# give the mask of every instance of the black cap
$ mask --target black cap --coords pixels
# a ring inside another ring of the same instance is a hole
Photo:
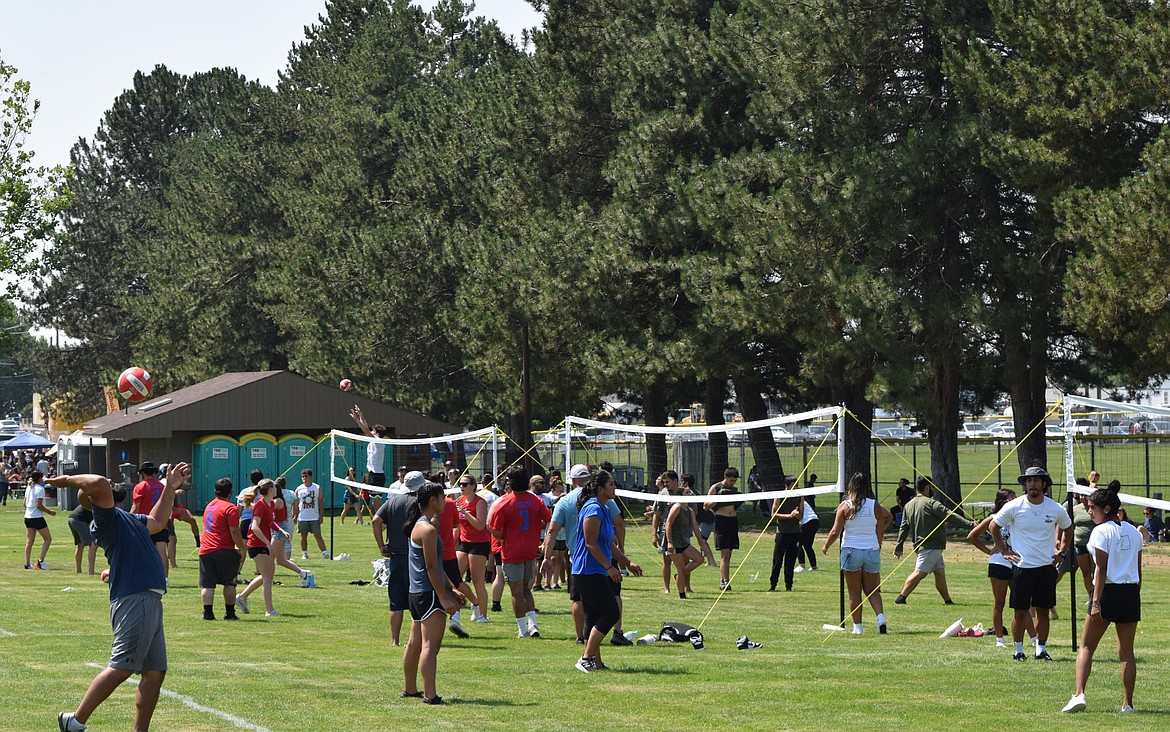
[[[139,467],[139,472],[146,475],[154,475],[158,473],[158,469],[153,462],[145,461]]]

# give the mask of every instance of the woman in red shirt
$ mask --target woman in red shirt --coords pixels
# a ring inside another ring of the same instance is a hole
[[[272,496],[275,486],[271,479],[263,479],[257,485],[255,501],[252,507],[253,515],[247,542],[248,554],[254,561],[258,575],[237,599],[237,604],[243,612],[247,613],[246,596],[258,579],[262,585],[267,617],[280,616],[274,608],[272,600],[272,581],[275,568],[272,537],[274,513],[272,503]]]
[[[459,543],[457,549],[459,572],[463,575],[470,569],[475,598],[473,605],[473,621],[482,623],[489,622],[487,611],[488,596],[485,585],[485,568],[490,549],[491,534],[486,527],[488,509],[487,502],[476,493],[476,481],[469,475],[462,475],[458,483],[462,494],[456,501],[456,507],[459,513]]]

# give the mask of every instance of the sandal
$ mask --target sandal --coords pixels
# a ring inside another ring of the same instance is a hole
[[[424,696],[422,698],[423,704],[434,705],[441,705],[445,703],[441,696],[436,695],[436,696],[432,698],[428,698]],[[419,696],[422,696],[420,692]]]
[[[413,693],[404,691],[401,694],[401,698],[424,698],[423,692],[419,691]]]

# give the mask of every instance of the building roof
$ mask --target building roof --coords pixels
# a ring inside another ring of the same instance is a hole
[[[360,406],[369,424],[386,425],[390,436],[439,435],[461,432],[459,427],[310,380],[289,371],[229,373],[141,403],[88,422],[84,427],[85,434],[118,440],[168,438],[177,432],[215,433],[284,432],[324,433],[332,429],[357,429],[348,413],[355,404]]]

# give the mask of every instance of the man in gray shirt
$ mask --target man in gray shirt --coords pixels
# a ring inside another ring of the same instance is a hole
[[[386,501],[378,510],[372,522],[373,534],[382,556],[389,557],[391,563],[387,586],[389,598],[391,641],[391,646],[399,646],[404,613],[409,607],[408,539],[403,531],[408,510],[416,503],[416,493],[426,482],[425,477],[421,472],[413,471],[405,474],[401,482],[407,493],[391,492]]]

